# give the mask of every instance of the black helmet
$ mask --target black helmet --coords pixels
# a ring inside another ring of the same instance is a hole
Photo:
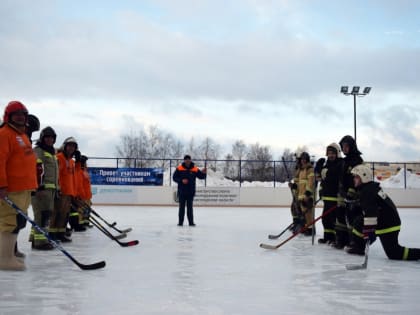
[[[310,162],[310,157],[308,153],[306,152],[302,152],[299,157],[300,160],[305,160],[306,162]]]
[[[28,114],[27,123],[27,128],[28,132],[33,133],[31,132],[39,131],[40,129],[40,122],[38,118],[34,115],[32,114]]]
[[[40,137],[41,143],[43,139],[43,138],[47,136],[52,136],[54,139],[54,143],[56,139],[56,134],[53,128],[49,126],[48,126],[41,130]]]
[[[350,135],[346,135],[341,139],[339,143],[342,151],[343,149],[343,144],[346,143],[347,143],[350,149],[350,152],[348,153],[352,153],[360,155],[363,154],[358,150],[357,145],[355,139],[351,136]]]

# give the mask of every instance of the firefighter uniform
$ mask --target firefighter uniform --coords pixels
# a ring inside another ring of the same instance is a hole
[[[41,132],[39,141],[37,141],[36,146],[34,150],[37,156],[37,169],[41,171],[39,178],[39,186],[37,191],[32,197],[32,206],[34,213],[34,222],[45,230],[49,232],[50,224],[50,219],[54,210],[54,202],[58,185],[58,165],[54,147],[45,143],[46,137],[51,137],[53,140],[52,144],[55,144],[56,134],[52,127],[45,127]],[[32,227],[30,238],[32,242],[32,248],[46,250],[53,248],[44,234],[33,228]]]
[[[364,254],[365,242],[368,237],[366,231],[374,235],[368,238],[372,241],[378,236],[386,254],[389,259],[396,260],[420,260],[420,249],[416,248],[409,248],[401,246],[398,241],[398,237],[401,226],[401,221],[396,206],[386,193],[382,189],[378,183],[372,181],[373,177],[372,171],[368,165],[362,164],[353,169],[352,174],[361,177],[361,183],[357,188],[359,195],[359,200],[362,211],[362,215],[356,219],[353,230],[354,240],[353,247],[348,250],[349,253],[358,254]]]

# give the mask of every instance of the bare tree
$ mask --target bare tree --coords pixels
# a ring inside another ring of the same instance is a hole
[[[271,150],[269,146],[262,146],[258,143],[257,143],[250,146],[247,155],[247,160],[244,166],[244,175],[246,179],[253,181],[255,180],[260,181],[272,180],[273,176],[273,161]]]
[[[214,171],[216,171],[216,161],[219,157],[220,151],[220,145],[216,144],[214,140],[208,137],[201,142],[201,143],[198,147],[198,158],[202,160],[206,161],[206,166]]]
[[[232,146],[232,155],[233,159],[239,160],[243,160],[246,155],[248,150],[247,146],[244,142],[243,140],[237,140]]]

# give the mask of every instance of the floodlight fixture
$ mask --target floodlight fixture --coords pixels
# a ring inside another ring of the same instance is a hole
[[[348,86],[342,86],[341,89],[341,93],[345,94],[348,93]]]
[[[351,94],[356,95],[359,93],[360,87],[358,86],[353,86],[353,88]]]
[[[371,89],[371,87],[365,87],[363,91],[363,94],[367,95],[367,93],[368,95]]]

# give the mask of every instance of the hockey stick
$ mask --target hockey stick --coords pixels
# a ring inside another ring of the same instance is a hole
[[[121,233],[127,233],[133,230],[131,229],[133,228],[129,228],[122,230],[121,230],[114,226],[118,223],[115,222],[115,220],[112,224],[108,222],[102,217],[89,205],[85,202],[83,202],[83,206],[87,208],[90,212],[91,213],[104,222],[108,227],[112,228],[118,232]]]
[[[368,256],[370,244],[370,243],[369,239],[366,243],[364,260],[362,264],[346,264],[346,266],[345,266],[347,270],[356,270],[365,269],[367,268],[368,260]]]
[[[283,231],[276,235],[271,235],[271,234],[267,237],[270,239],[276,239],[280,237],[281,236],[294,225],[293,221],[291,224],[286,227]]]
[[[123,230],[120,229],[116,227],[115,228],[116,222],[110,224],[104,219],[94,210],[89,206],[89,209],[93,215],[100,219],[109,227],[120,233],[127,233],[133,230],[132,229],[132,228],[123,229]]]
[[[314,224],[323,217],[327,215],[333,211],[338,207],[336,205],[324,212],[324,213],[308,224],[304,226],[298,231],[293,234],[288,238],[282,242],[277,245],[271,245],[262,243],[259,245],[261,248],[268,249],[277,249],[295,237],[299,234],[303,232],[308,229],[308,228]]]
[[[93,217],[89,217],[89,221],[95,226],[102,232],[112,240],[116,241],[120,246],[125,247],[137,245],[139,244],[139,241],[138,240],[134,240],[126,242],[121,242],[107,230],[100,224],[98,220]]]
[[[102,232],[108,236],[108,234],[110,234],[115,238],[119,240],[120,239],[127,237],[126,233],[122,233],[118,235],[112,235],[104,226],[99,223],[99,221],[95,220],[95,222],[92,222],[90,219],[91,217],[89,216],[89,220],[93,225],[91,226],[94,226],[100,230]],[[77,209],[75,207],[75,205],[71,204],[71,208],[75,211],[77,211]],[[93,224],[94,223],[96,224]]]
[[[79,262],[71,255],[58,243],[49,236],[49,234],[38,225],[22,210],[11,200],[6,196],[4,199],[6,203],[10,205],[16,212],[24,217],[28,221],[29,221],[36,230],[44,235],[53,246],[61,251],[65,255],[74,263],[78,266],[83,270],[90,270],[99,269],[105,267],[105,261],[101,261],[96,263],[90,264],[83,264]]]

